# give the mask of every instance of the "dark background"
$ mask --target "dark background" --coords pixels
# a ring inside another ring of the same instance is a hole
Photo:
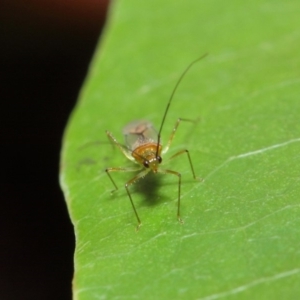
[[[10,0],[2,0],[0,6],[0,153],[1,160],[0,173],[0,296],[1,300],[14,299],[71,299],[71,284],[73,269],[74,235],[72,226],[68,216],[63,196],[58,183],[59,156],[63,131],[70,113],[75,103],[103,25],[109,0],[42,0],[30,0],[24,1]]]

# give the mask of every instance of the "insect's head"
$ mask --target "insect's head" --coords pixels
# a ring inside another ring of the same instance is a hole
[[[149,159],[144,159],[143,164],[143,165],[146,169],[150,169],[155,173],[157,173],[157,171],[159,167],[159,166],[162,162],[162,159],[160,155],[156,155],[151,158]]]

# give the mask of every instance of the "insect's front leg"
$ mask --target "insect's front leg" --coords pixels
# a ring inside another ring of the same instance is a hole
[[[141,178],[145,176],[150,170],[149,169],[145,169],[139,173],[134,177],[128,181],[125,185],[125,188],[127,192],[129,198],[133,209],[138,222],[138,224],[136,230],[138,231],[141,225],[141,221],[139,217],[136,209],[132,199],[131,194],[129,190],[129,186],[133,184]]]
[[[197,178],[196,176],[192,162],[189,151],[187,149],[183,149],[185,150],[182,150],[176,153],[168,159],[170,160],[182,154],[186,153],[187,155],[190,166],[192,173],[193,177],[195,180],[199,180],[198,176]]]
[[[182,221],[180,214],[181,195],[181,173],[180,173],[176,171],[168,170],[164,170],[160,169],[159,172],[160,173],[165,174],[169,174],[174,175],[178,177],[178,199],[177,214],[177,218],[180,223],[183,223],[183,219]]]
[[[141,169],[140,167],[136,168],[128,168],[116,167],[112,167],[110,168],[106,168],[105,171],[110,179],[115,188],[115,189],[110,192],[112,193],[119,189],[118,188],[110,173],[111,172],[135,172],[140,170]]]

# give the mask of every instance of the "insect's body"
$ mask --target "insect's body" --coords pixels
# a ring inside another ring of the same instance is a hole
[[[204,57],[205,55],[190,64],[180,77],[172,93],[164,113],[160,128],[158,134],[150,122],[146,121],[135,121],[130,123],[124,127],[123,132],[125,139],[125,145],[120,145],[110,132],[106,131],[108,137],[122,152],[128,159],[138,164],[138,167],[132,168],[107,168],[106,171],[116,190],[118,189],[110,173],[116,171],[123,172],[138,171],[140,172],[124,185],[130,200],[138,222],[138,229],[141,224],[141,222],[132,199],[129,187],[138,180],[146,175],[151,171],[155,173],[169,174],[177,176],[178,180],[178,199],[177,218],[181,223],[180,212],[181,184],[181,174],[176,171],[161,168],[160,166],[162,162],[162,155],[167,152],[175,135],[175,133],[181,121],[188,121],[193,122],[192,120],[184,119],[178,119],[164,149],[161,144],[160,136],[166,117],[169,108],[175,92],[180,82],[186,73],[193,64]],[[184,149],[176,153],[168,159],[170,160],[182,154],[186,153],[189,161],[190,166],[194,179],[196,178],[190,155],[188,150]]]
[[[125,137],[125,142],[126,146],[130,153],[130,157],[129,159],[152,171],[156,174],[161,160],[161,155],[162,147],[157,141],[158,136],[156,131],[151,123],[147,121],[135,121],[131,123],[124,127],[123,133]]]

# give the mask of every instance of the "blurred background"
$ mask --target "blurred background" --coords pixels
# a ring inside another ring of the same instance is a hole
[[[70,113],[75,103],[104,23],[108,6],[108,0],[1,0],[0,9],[0,153],[1,160],[0,175],[0,296],[1,300],[14,299],[71,299],[71,284],[73,269],[74,235],[72,226],[68,216],[63,196],[58,183],[59,158],[62,134]]]

